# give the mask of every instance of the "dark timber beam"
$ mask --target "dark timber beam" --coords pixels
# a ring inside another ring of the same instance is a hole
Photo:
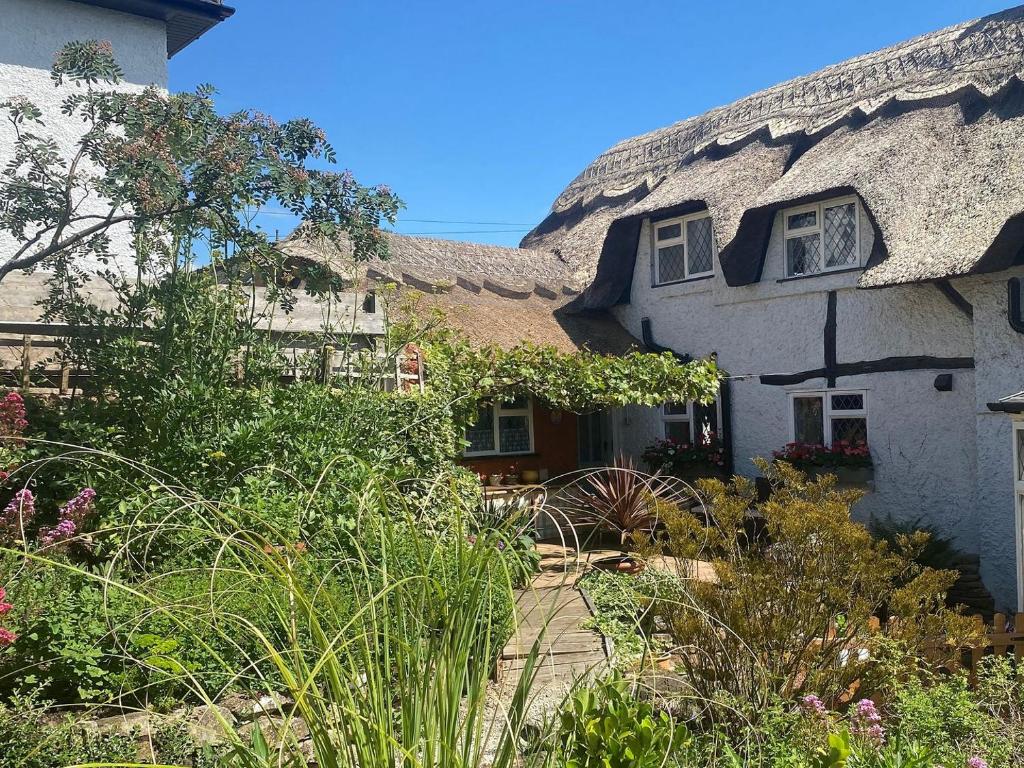
[[[970,319],[973,319],[973,307],[969,301],[947,280],[938,280],[934,284],[940,291],[950,302],[954,306]]]
[[[898,356],[860,362],[840,363],[831,368],[821,368],[789,374],[781,374],[763,375],[759,377],[762,384],[780,386],[795,384],[816,378],[827,378],[830,382],[839,377],[876,373],[924,370],[973,369],[976,365],[973,357]],[[836,386],[830,383],[830,387]]]

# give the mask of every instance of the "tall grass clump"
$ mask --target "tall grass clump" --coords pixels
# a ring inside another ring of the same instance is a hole
[[[495,695],[494,668],[514,625],[514,587],[523,569],[512,546],[521,521],[490,521],[487,531],[478,528],[473,508],[454,509],[445,526],[423,524],[416,515],[422,500],[404,506],[401,490],[378,478],[361,489],[356,527],[336,533],[347,542],[319,547],[295,537],[301,526],[269,524],[226,502],[195,497],[164,484],[159,492],[173,500],[173,510],[158,522],[135,520],[114,531],[92,532],[93,540],[108,536],[122,544],[101,570],[41,552],[7,550],[4,557],[21,559],[22,575],[54,569],[101,588],[106,603],[132,606],[109,632],[136,689],[122,691],[122,700],[145,701],[147,684],[174,685],[177,697],[210,706],[225,743],[221,766],[245,768],[315,764],[321,768],[383,766],[465,766],[522,764],[518,748],[533,684],[537,645],[532,649],[525,669],[500,698]],[[180,556],[171,570],[146,571],[152,542],[188,541],[198,560],[188,566]],[[255,725],[237,723],[216,705],[231,691],[261,702]],[[309,504],[316,488],[295,498],[296,516]],[[195,586],[190,592],[168,586],[184,582]],[[152,642],[156,626],[167,642]]]

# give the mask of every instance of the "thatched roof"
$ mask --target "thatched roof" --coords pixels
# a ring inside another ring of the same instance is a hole
[[[796,78],[707,113],[616,144],[587,167],[554,202],[550,216],[522,241],[534,248],[563,248],[568,243],[576,272],[596,271],[600,277],[588,295],[590,306],[606,306],[620,296],[623,288],[602,284],[605,261],[628,260],[629,237],[638,216],[703,203],[712,211],[724,274],[731,285],[750,282],[759,274],[768,209],[841,187],[860,195],[882,234],[882,250],[861,281],[865,287],[936,278],[996,267],[1007,261],[1008,233],[998,236],[1006,225],[1016,233],[1024,206],[1019,170],[1024,124],[1017,106],[1024,69],[1024,6],[930,34]]]
[[[338,245],[299,231],[280,243],[281,250],[295,258],[318,264],[326,264],[339,274],[372,284],[393,284],[422,293],[415,305],[416,309],[442,308],[449,322],[471,342],[480,346],[493,344],[507,349],[523,341],[552,345],[564,352],[585,349],[607,354],[620,354],[644,346],[629,334],[606,312],[576,312],[580,286],[565,261],[549,251],[514,248],[386,233],[389,258],[356,265],[345,242]]]

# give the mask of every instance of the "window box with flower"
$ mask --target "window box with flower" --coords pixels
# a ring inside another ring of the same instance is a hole
[[[829,445],[817,443],[789,442],[782,449],[773,452],[773,459],[786,462],[803,471],[811,478],[827,474],[834,474],[841,485],[869,487],[874,483],[874,469],[867,442],[838,440]]]
[[[687,482],[691,482],[702,478],[725,478],[726,470],[725,450],[721,440],[715,432],[708,432],[694,442],[685,441],[670,437],[656,441],[643,452],[642,459],[652,472],[660,471]]]

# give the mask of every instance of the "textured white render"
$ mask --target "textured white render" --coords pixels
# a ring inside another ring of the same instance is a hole
[[[734,378],[732,385],[732,440],[736,472],[755,475],[751,457],[767,456],[790,440],[789,392],[826,389],[823,378],[792,386],[763,385],[758,375],[797,372],[823,367],[827,291],[837,290],[837,356],[839,364],[897,356],[971,357],[975,345],[971,321],[930,284],[867,291],[856,287],[858,271],[785,280],[780,214],[776,218],[761,281],[749,286],[729,287],[719,273],[707,280],[652,287],[650,223],[646,222],[641,233],[630,303],[613,310],[626,328],[639,337],[642,317],[651,318],[654,342],[697,357],[717,352],[720,365]],[[955,538],[957,545],[972,553],[988,545],[979,539],[979,521],[975,517],[975,412],[977,408],[973,370],[953,370],[953,392],[936,392],[933,381],[940,371],[925,370],[839,377],[836,389],[866,390],[870,445],[875,467],[874,490],[859,502],[854,512],[858,519],[887,518],[908,522],[920,519]],[[618,413],[621,451],[635,456],[663,433],[658,409],[627,408]],[[1012,508],[1009,486],[1009,443],[1006,437],[999,494],[1006,516]],[[1016,592],[1000,580],[989,581],[1000,606],[1011,606]],[[861,214],[861,259],[866,262],[873,240],[870,222]],[[992,566],[1013,573],[1012,539]],[[999,396],[1023,388],[1005,382]]]
[[[981,557],[981,574],[986,584],[997,598],[997,604],[1013,607],[1012,596],[1016,595],[1014,504],[1012,473],[1011,419],[1009,415],[990,411],[986,405],[1024,389],[1024,336],[1013,330],[1008,321],[1007,281],[1012,276],[1024,277],[1024,268],[958,279],[953,284],[974,306],[974,352],[976,360],[976,395],[973,410],[976,422],[977,445],[975,514],[978,522],[978,551]]]
[[[166,89],[167,79],[166,28],[164,22],[63,0],[0,0],[0,100],[17,95],[26,96],[43,110],[46,127],[38,132],[56,137],[63,151],[70,153],[81,130],[79,121],[60,115],[60,103],[70,91],[70,86],[55,88],[49,73],[56,52],[68,41],[93,39],[111,41],[116,57],[124,72],[123,88],[137,90],[151,84]],[[0,121],[0,166],[5,166],[10,159],[14,132],[4,116]],[[116,256],[125,257],[130,254],[127,226],[116,232],[111,250]],[[0,235],[0,259],[7,259],[17,247],[13,240]],[[0,283],[0,291],[9,290],[5,283]]]

